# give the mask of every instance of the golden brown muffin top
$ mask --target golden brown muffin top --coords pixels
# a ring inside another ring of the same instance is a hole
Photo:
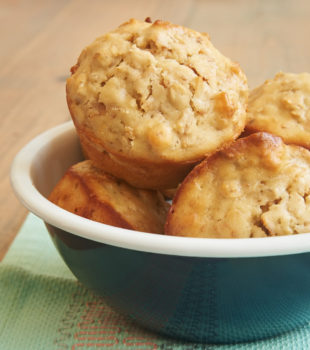
[[[262,85],[250,92],[248,108],[247,124],[246,128],[253,131],[265,131],[282,137],[285,142],[299,145],[310,148],[310,73],[305,73],[297,74],[280,72],[272,79],[265,81]]]
[[[189,175],[180,187],[169,212],[166,227],[166,234],[183,236],[220,238],[243,238],[293,234],[306,232],[310,232],[310,152],[305,148],[293,145],[285,145],[281,138],[265,133],[256,133],[236,141],[226,150],[219,152],[196,167]]]
[[[145,232],[158,233],[163,233],[164,224],[169,206],[165,201],[163,196],[159,192],[148,190],[136,189],[124,182],[113,177],[94,167],[90,159],[71,166],[53,190],[49,197],[52,202],[66,210],[86,218],[103,223],[111,225]]]
[[[84,49],[72,71],[72,75],[67,81],[67,95],[68,103],[75,125],[90,136],[94,142],[102,145],[108,152],[142,160],[155,161],[191,161],[201,159],[205,154],[212,153],[238,136],[244,127],[248,90],[246,77],[237,64],[222,55],[210,42],[208,35],[166,22],[158,21],[152,23],[139,21],[132,19],[113,31],[96,39],[93,43]]]

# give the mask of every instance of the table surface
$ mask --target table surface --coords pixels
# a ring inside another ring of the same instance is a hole
[[[57,0],[51,1],[31,0],[0,0],[0,39],[1,44],[0,57],[0,135],[1,149],[0,186],[1,199],[0,204],[1,215],[0,228],[0,260],[5,254],[27,214],[27,210],[18,202],[10,186],[9,169],[14,156],[22,146],[39,133],[51,127],[70,119],[65,100],[65,81],[82,48],[98,36],[116,27],[129,18],[143,19],[149,16],[154,20],[161,19],[209,33],[213,43],[223,54],[240,63],[248,78],[249,85],[252,89],[279,71],[294,72],[310,71],[310,0],[148,0],[115,0],[111,1],[95,0]]]

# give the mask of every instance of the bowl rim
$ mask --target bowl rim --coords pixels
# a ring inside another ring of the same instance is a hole
[[[310,251],[310,233],[303,233],[294,235],[258,238],[223,239],[209,238],[181,237],[141,232],[115,227],[90,220],[69,212],[52,203],[40,193],[33,183],[32,178],[32,165],[42,149],[56,139],[75,130],[73,123],[69,121],[52,128],[38,135],[24,146],[16,155],[11,165],[10,178],[13,189],[20,202],[30,211],[49,224],[71,233],[90,240],[128,249],[153,253],[182,256],[195,257],[222,258],[239,258],[273,256],[305,253]]]

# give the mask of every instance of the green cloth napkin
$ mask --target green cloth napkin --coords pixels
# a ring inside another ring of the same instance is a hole
[[[81,285],[71,273],[58,254],[52,242],[42,221],[30,213],[0,267],[0,350],[33,350],[98,349],[105,348],[122,350],[127,349],[149,350],[154,349],[181,350],[185,349],[206,350],[250,350],[255,349],[310,350],[310,325],[274,338],[256,342],[231,345],[214,345],[198,344],[179,341],[158,335],[141,328],[127,318],[110,309],[102,298],[96,296]]]

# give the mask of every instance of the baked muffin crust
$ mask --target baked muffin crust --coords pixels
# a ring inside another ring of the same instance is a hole
[[[72,117],[79,133],[85,133],[95,145],[99,145],[113,155],[141,161],[164,162],[194,162],[215,151],[238,136],[244,128],[248,89],[246,78],[238,65],[222,55],[211,43],[208,36],[183,27],[160,21],[152,23],[130,20],[115,30],[97,39],[82,52],[77,63],[72,69],[72,75],[67,82],[67,98]]]
[[[50,201],[68,211],[89,219],[114,226],[146,232],[157,233],[163,233],[166,216],[169,206],[165,201],[163,196],[157,191],[138,189],[132,187],[126,183],[113,177],[94,167],[90,159],[71,166],[53,190],[49,197]]]
[[[190,173],[181,186],[178,191],[169,212],[165,230],[167,234],[183,236],[219,238],[241,238],[260,237],[301,233],[310,231],[310,152],[302,147],[284,144],[281,138],[265,133],[256,133],[247,137],[239,139],[225,150],[219,152],[199,165]]]
[[[310,149],[310,73],[305,73],[297,74],[280,72],[272,79],[265,81],[262,85],[250,92],[248,110],[246,129],[253,132],[261,131],[265,131],[282,137],[285,142],[300,145]]]

